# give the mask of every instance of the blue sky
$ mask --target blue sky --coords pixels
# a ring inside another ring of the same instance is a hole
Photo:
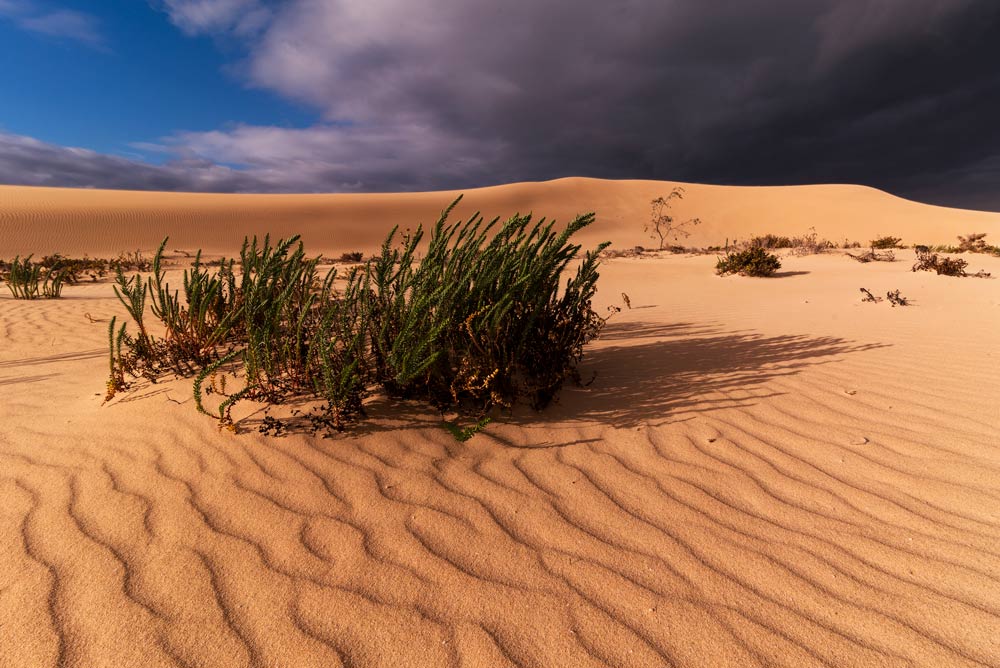
[[[861,183],[920,201],[1000,211],[1000,83],[995,64],[1000,61],[1000,3],[992,0],[789,0],[718,2],[698,0],[16,0],[0,0],[0,183],[51,186],[230,192],[316,192],[450,189],[567,176],[638,178],[736,184]]]
[[[241,82],[237,71],[243,48],[240,43],[224,36],[186,35],[170,22],[166,11],[142,0],[102,0],[98,2],[23,2],[0,23],[0,85],[3,94],[0,110],[0,130],[30,136],[44,141],[92,149],[100,152],[160,159],[164,156],[135,149],[134,143],[154,141],[177,131],[204,131],[224,127],[230,122],[302,127],[316,121],[316,111],[262,89],[253,89]],[[52,33],[20,26],[19,18],[43,18],[58,12],[75,12],[87,20],[56,26]]]

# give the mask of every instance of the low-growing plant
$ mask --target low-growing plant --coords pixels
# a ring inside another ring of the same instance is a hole
[[[806,255],[820,254],[829,249],[836,247],[836,244],[828,240],[819,238],[815,228],[810,228],[810,231],[802,236],[794,237],[791,240],[792,253],[799,256]]]
[[[814,227],[810,231],[799,236],[792,237],[772,234],[758,235],[737,244],[738,247],[743,249],[757,247],[768,250],[781,249],[790,249],[794,255],[805,255],[818,254],[837,246],[832,241],[820,239]]]
[[[22,259],[19,255],[12,261],[6,271],[4,278],[8,288],[15,299],[26,300],[60,298],[64,282],[64,276],[62,272],[49,269],[31,261],[30,255]]]
[[[716,267],[716,273],[722,276],[733,274],[756,277],[772,277],[781,266],[781,262],[776,255],[768,253],[764,248],[757,246],[752,246],[743,250],[732,251],[719,258]]]
[[[883,253],[879,253],[874,248],[864,253],[861,253],[856,255],[849,252],[845,254],[860,263],[879,262],[891,262],[895,261],[895,254],[890,250]]]
[[[767,234],[753,237],[745,243],[746,248],[755,246],[767,249],[781,249],[792,248],[794,244],[792,238],[786,236],[782,236],[771,234]]]
[[[966,236],[958,236],[959,243],[958,248],[958,252],[985,252],[987,247],[985,240],[986,233],[972,233]]]
[[[887,291],[887,298],[893,307],[900,306],[905,306],[909,305],[908,299],[900,294],[900,290],[896,289],[895,291]]]
[[[360,251],[354,251],[352,252],[345,252],[341,254],[340,259],[341,262],[361,262],[363,259],[363,253]]]
[[[873,250],[884,250],[900,248],[901,238],[890,236],[885,236],[872,240],[869,247]]]
[[[877,297],[867,289],[862,287],[859,291],[863,294],[862,298],[862,302],[878,303],[883,300],[879,297]]]
[[[499,225],[499,218],[487,223],[478,213],[466,222],[447,223],[454,201],[432,229],[423,260],[415,259],[425,232],[390,233],[378,255],[348,273],[340,289],[335,289],[336,269],[320,275],[317,258],[307,258],[297,237],[271,244],[269,237],[244,241],[238,279],[231,260],[214,273],[201,268],[198,258],[184,277],[184,298],[168,287],[161,265],[162,245],[153,262],[153,275],[146,283],[118,272],[116,292],[140,330],[135,339],[112,323],[109,329],[110,365],[109,396],[127,387],[126,374],[151,376],[165,367],[186,375],[195,371],[194,396],[197,410],[217,417],[221,426],[233,427],[232,408],[245,398],[276,404],[298,396],[323,402],[306,415],[312,425],[340,429],[363,412],[363,400],[376,386],[390,396],[424,399],[443,412],[449,410],[474,417],[474,433],[487,425],[492,408],[508,409],[522,399],[538,410],[550,402],[567,379],[578,379],[576,368],[585,344],[598,335],[605,321],[590,306],[598,277],[599,255],[606,243],[585,254],[561,290],[562,276],[582,248],[568,239],[593,221],[593,214],[579,216],[560,232],[550,223],[518,215]],[[168,334],[162,341],[151,336],[143,320],[148,298],[150,311],[163,322]],[[282,432],[274,418],[262,428],[268,433]],[[220,399],[210,408],[209,395]],[[227,375],[239,379],[226,386]]]
[[[966,260],[959,258],[955,258],[943,257],[929,251],[924,251],[918,250],[916,260],[911,271],[935,271],[938,275],[961,276],[966,276],[965,268],[969,265]]]

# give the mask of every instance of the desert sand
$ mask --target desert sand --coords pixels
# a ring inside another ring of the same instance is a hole
[[[611,259],[603,263],[598,309],[631,301],[589,348],[580,369],[590,385],[565,388],[557,404],[540,414],[520,409],[464,444],[454,440],[431,410],[373,399],[370,420],[335,438],[261,436],[249,416],[235,435],[193,410],[190,379],[143,385],[103,406],[107,321],[123,312],[108,282],[68,286],[62,300],[23,302],[0,296],[0,667],[457,666],[494,667],[1000,666],[1000,280],[1000,258],[969,254],[970,268],[994,272],[991,280],[910,272],[911,250],[894,263],[859,264],[839,253],[784,258],[780,275],[769,279],[714,276],[714,254]],[[195,195],[0,187],[0,258],[27,252],[102,255],[154,247],[169,233],[171,248],[233,253],[245,233],[302,233],[312,251],[372,250],[393,225],[432,221],[454,194],[330,195]],[[952,243],[958,233],[985,232],[1000,242],[1000,215],[929,207],[856,186],[734,188],[690,185],[676,213],[704,219],[685,244],[713,244],[767,232],[865,241],[889,233],[909,243]],[[575,212],[597,210],[599,222],[582,237],[585,244],[610,239],[618,248],[654,244],[642,230],[651,200],[676,184],[569,179],[467,191],[461,214],[477,209],[496,215],[528,210],[565,220]],[[879,295],[897,289],[912,301],[906,308],[860,302],[861,286]]]

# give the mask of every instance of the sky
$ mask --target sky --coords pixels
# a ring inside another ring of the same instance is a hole
[[[1000,211],[1000,3],[992,0],[351,0],[0,0],[0,184],[223,192],[366,192],[453,189],[572,176],[654,179],[741,185],[860,183],[923,202]]]

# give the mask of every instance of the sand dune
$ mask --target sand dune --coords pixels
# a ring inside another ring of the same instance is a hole
[[[169,234],[172,247],[231,254],[247,234],[302,234],[310,248],[327,253],[375,249],[394,225],[404,228],[432,222],[461,191],[423,193],[303,195],[233,195],[114,191],[0,186],[0,255],[23,253],[104,254],[154,248]],[[597,211],[599,220],[582,238],[592,244],[609,238],[620,248],[655,245],[642,228],[650,216],[650,199],[668,194],[675,185],[686,188],[686,198],[673,206],[680,220],[698,216],[704,223],[691,229],[690,245],[724,245],[726,240],[767,233],[801,235],[813,227],[820,236],[839,242],[846,238],[864,243],[878,235],[904,235],[908,243],[953,244],[956,235],[994,230],[1000,236],[1000,214],[948,209],[910,202],[870,188],[847,185],[776,187],[732,187],[650,181],[615,181],[570,178],[547,182],[514,184],[463,191],[466,199],[455,215],[464,217],[479,209],[490,217],[527,211],[564,221],[581,212]]]
[[[107,319],[122,311],[107,283],[70,286],[58,301],[19,302],[0,296],[0,666],[393,666],[837,666],[1000,666],[1000,411],[1000,282],[911,273],[907,262],[867,265],[829,255],[784,258],[783,276],[769,280],[715,277],[713,255],[608,260],[602,273],[599,308],[631,298],[586,356],[582,371],[594,383],[565,389],[558,404],[541,415],[522,410],[466,443],[457,443],[423,407],[373,402],[371,421],[336,439],[260,436],[251,415],[234,436],[195,412],[187,379],[143,386],[102,407]],[[430,195],[314,199],[325,204],[292,220],[278,204],[246,222],[234,209],[217,229],[195,220],[212,207],[257,198],[9,189],[1,189],[4,251],[114,252],[118,245],[147,247],[169,231],[181,246],[223,247],[245,231],[301,229],[313,239],[347,237],[346,249],[373,243],[384,231],[369,229],[380,211],[411,221],[441,207]],[[766,191],[691,188],[689,199],[717,215],[717,232],[797,232],[818,216],[854,238],[879,233],[949,242],[954,232],[985,231],[997,216],[922,207],[870,190],[834,186]],[[546,210],[542,203],[607,203],[612,214],[594,234],[625,244],[643,238],[623,216],[665,185],[574,181],[516,187],[533,194],[512,208]],[[897,287],[914,305],[861,304],[859,286],[880,294]],[[357,200],[368,207],[350,223],[310,217]],[[974,267],[1000,274],[1000,258],[970,256]],[[493,188],[491,207],[518,203],[515,195]],[[52,203],[25,223],[31,197]],[[739,227],[738,212],[756,211],[752,231]],[[91,198],[88,205],[73,213],[73,197]],[[166,214],[132,226],[159,206]],[[831,214],[826,196],[845,207]]]

